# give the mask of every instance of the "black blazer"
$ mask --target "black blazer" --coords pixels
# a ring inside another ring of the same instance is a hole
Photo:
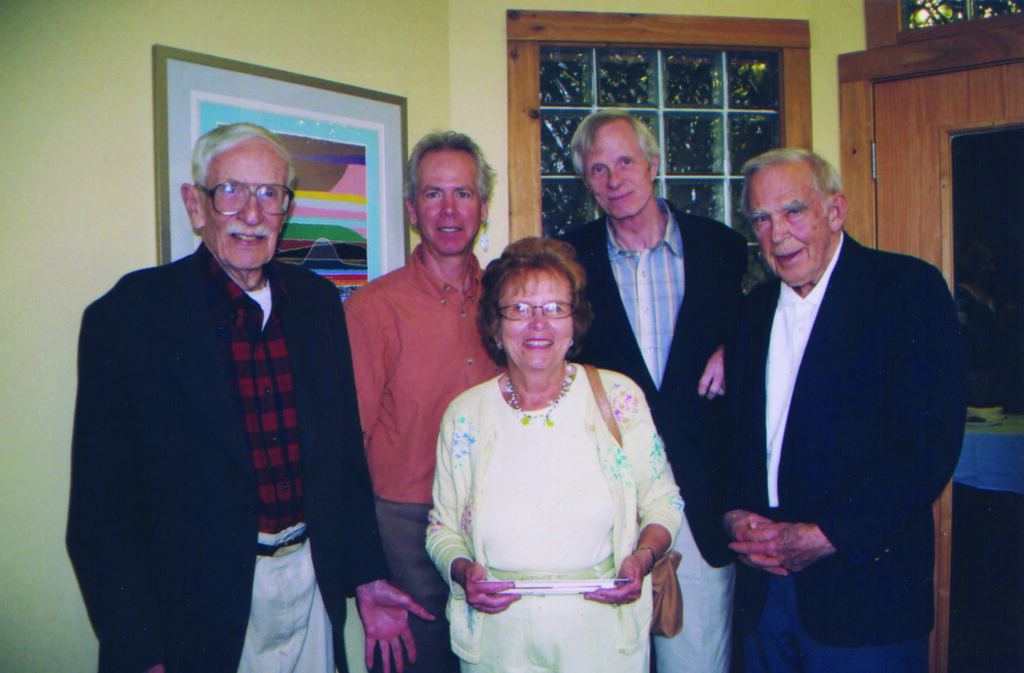
[[[917,259],[868,249],[846,236],[813,328],[796,380],[784,438],[779,475],[780,508],[770,512],[767,502],[765,387],[769,340],[780,289],[778,279],[757,288],[748,296],[727,353],[727,381],[737,439],[740,471],[731,505],[781,521],[816,523],[839,551],[792,576],[802,625],[813,638],[828,645],[851,647],[901,643],[928,634],[933,622],[933,522],[931,506],[953,474],[960,453],[964,427],[964,365],[955,306],[939,270]],[[735,598],[737,627],[750,634],[760,618],[765,602],[767,575],[740,564]]]
[[[141,671],[163,660],[167,671],[237,671],[250,610],[260,506],[252,459],[245,446],[242,423],[206,302],[198,254],[169,265],[130,274],[85,311],[79,345],[79,377],[72,450],[72,476],[67,546],[100,647],[99,671]],[[317,580],[334,627],[338,667],[345,671],[341,634],[345,619],[345,599],[358,585],[384,577],[385,564],[373,514],[372,492],[365,462],[344,316],[334,287],[309,272],[284,264],[278,266],[288,294],[280,309],[297,397],[305,509]]]
[[[685,276],[685,294],[678,316],[661,389],[655,387],[629,322],[609,261],[606,218],[601,218],[565,234],[562,239],[573,245],[587,273],[587,290],[596,318],[582,345],[579,361],[623,373],[639,384],[645,394],[683,498],[687,520],[703,558],[711,565],[719,568],[735,560],[721,527],[725,475],[731,468],[727,404],[721,397],[711,402],[697,395],[698,383],[710,356],[724,342],[729,316],[741,299],[741,281],[746,268],[746,243],[739,234],[716,221],[673,210],[682,235]]]

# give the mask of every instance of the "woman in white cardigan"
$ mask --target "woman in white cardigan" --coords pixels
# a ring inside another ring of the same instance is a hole
[[[460,395],[447,410],[440,431],[427,550],[452,589],[448,605],[453,651],[461,658],[463,672],[576,671],[619,673],[647,671],[651,604],[650,571],[657,559],[671,548],[672,534],[681,524],[683,504],[641,390],[626,376],[605,370],[598,373],[623,441],[617,442],[600,410],[584,368],[566,360],[593,317],[585,293],[585,276],[569,244],[531,237],[512,244],[485,271],[477,324],[490,354],[507,372]],[[540,580],[557,589],[525,594],[516,581]],[[576,593],[560,593],[570,581]]]

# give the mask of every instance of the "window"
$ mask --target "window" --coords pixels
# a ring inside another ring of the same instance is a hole
[[[742,181],[738,172],[747,159],[779,145],[779,57],[776,51],[736,51],[657,48],[549,46],[540,45],[542,234],[555,236],[598,215],[571,163],[569,143],[583,117],[601,108],[625,109],[644,121],[658,139],[661,150],[656,192],[684,210],[728,222],[732,227],[743,228],[738,205]]]
[[[1022,3],[1017,0],[901,0],[902,28],[909,30],[978,19],[987,19],[1007,15],[1021,13]]]
[[[577,222],[586,217],[584,189],[572,168],[567,143],[580,119],[594,109],[623,106],[647,121],[661,140],[663,158],[659,189],[678,205],[740,225],[734,217],[739,186],[734,177],[745,159],[769,147],[787,145],[811,148],[808,22],[804,21],[567,12],[508,11],[510,240],[542,233],[542,213],[549,213],[549,234],[562,226],[550,212],[565,212],[567,220]]]
[[[869,50],[879,47],[923,41],[966,37],[979,31],[1006,30],[1008,34],[1005,49],[1012,49],[1024,24],[1023,0],[864,0],[866,45]],[[950,45],[943,45],[930,56],[932,60],[950,54]],[[961,67],[964,63],[946,56],[949,60],[948,66],[951,70]],[[978,51],[990,45],[978,44]]]

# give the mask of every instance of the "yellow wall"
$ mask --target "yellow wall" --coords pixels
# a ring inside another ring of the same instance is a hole
[[[488,260],[507,242],[506,124],[505,5],[491,0],[295,0],[291,2],[180,0],[49,0],[29,3],[0,0],[0,185],[0,268],[4,269],[0,297],[0,425],[2,429],[0,495],[0,671],[18,672],[95,670],[96,646],[63,545],[75,376],[75,346],[82,309],[127,271],[155,263],[151,45],[157,43],[406,96],[411,142],[430,129],[452,126],[477,137],[502,177],[493,205]],[[630,2],[534,0],[527,8],[620,11],[809,19],[811,23],[814,133],[818,146],[829,159],[838,160],[836,54],[864,48],[861,0],[720,0],[716,3],[687,0]]]

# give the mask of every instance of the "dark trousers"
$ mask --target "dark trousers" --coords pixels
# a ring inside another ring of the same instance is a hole
[[[744,638],[744,656],[747,673],[925,673],[928,669],[928,636],[909,642],[882,646],[847,648],[828,646],[811,639],[802,628],[797,611],[796,599],[792,578],[773,576],[769,580],[768,600],[760,621],[753,634]]]
[[[376,511],[381,537],[393,584],[406,593],[436,617],[435,622],[426,622],[412,615],[409,618],[417,653],[417,664],[406,667],[406,671],[425,673],[457,673],[460,668],[459,659],[451,652],[449,623],[444,615],[450,589],[426,553],[425,544],[427,516],[431,506],[426,504],[402,503],[376,498]]]

